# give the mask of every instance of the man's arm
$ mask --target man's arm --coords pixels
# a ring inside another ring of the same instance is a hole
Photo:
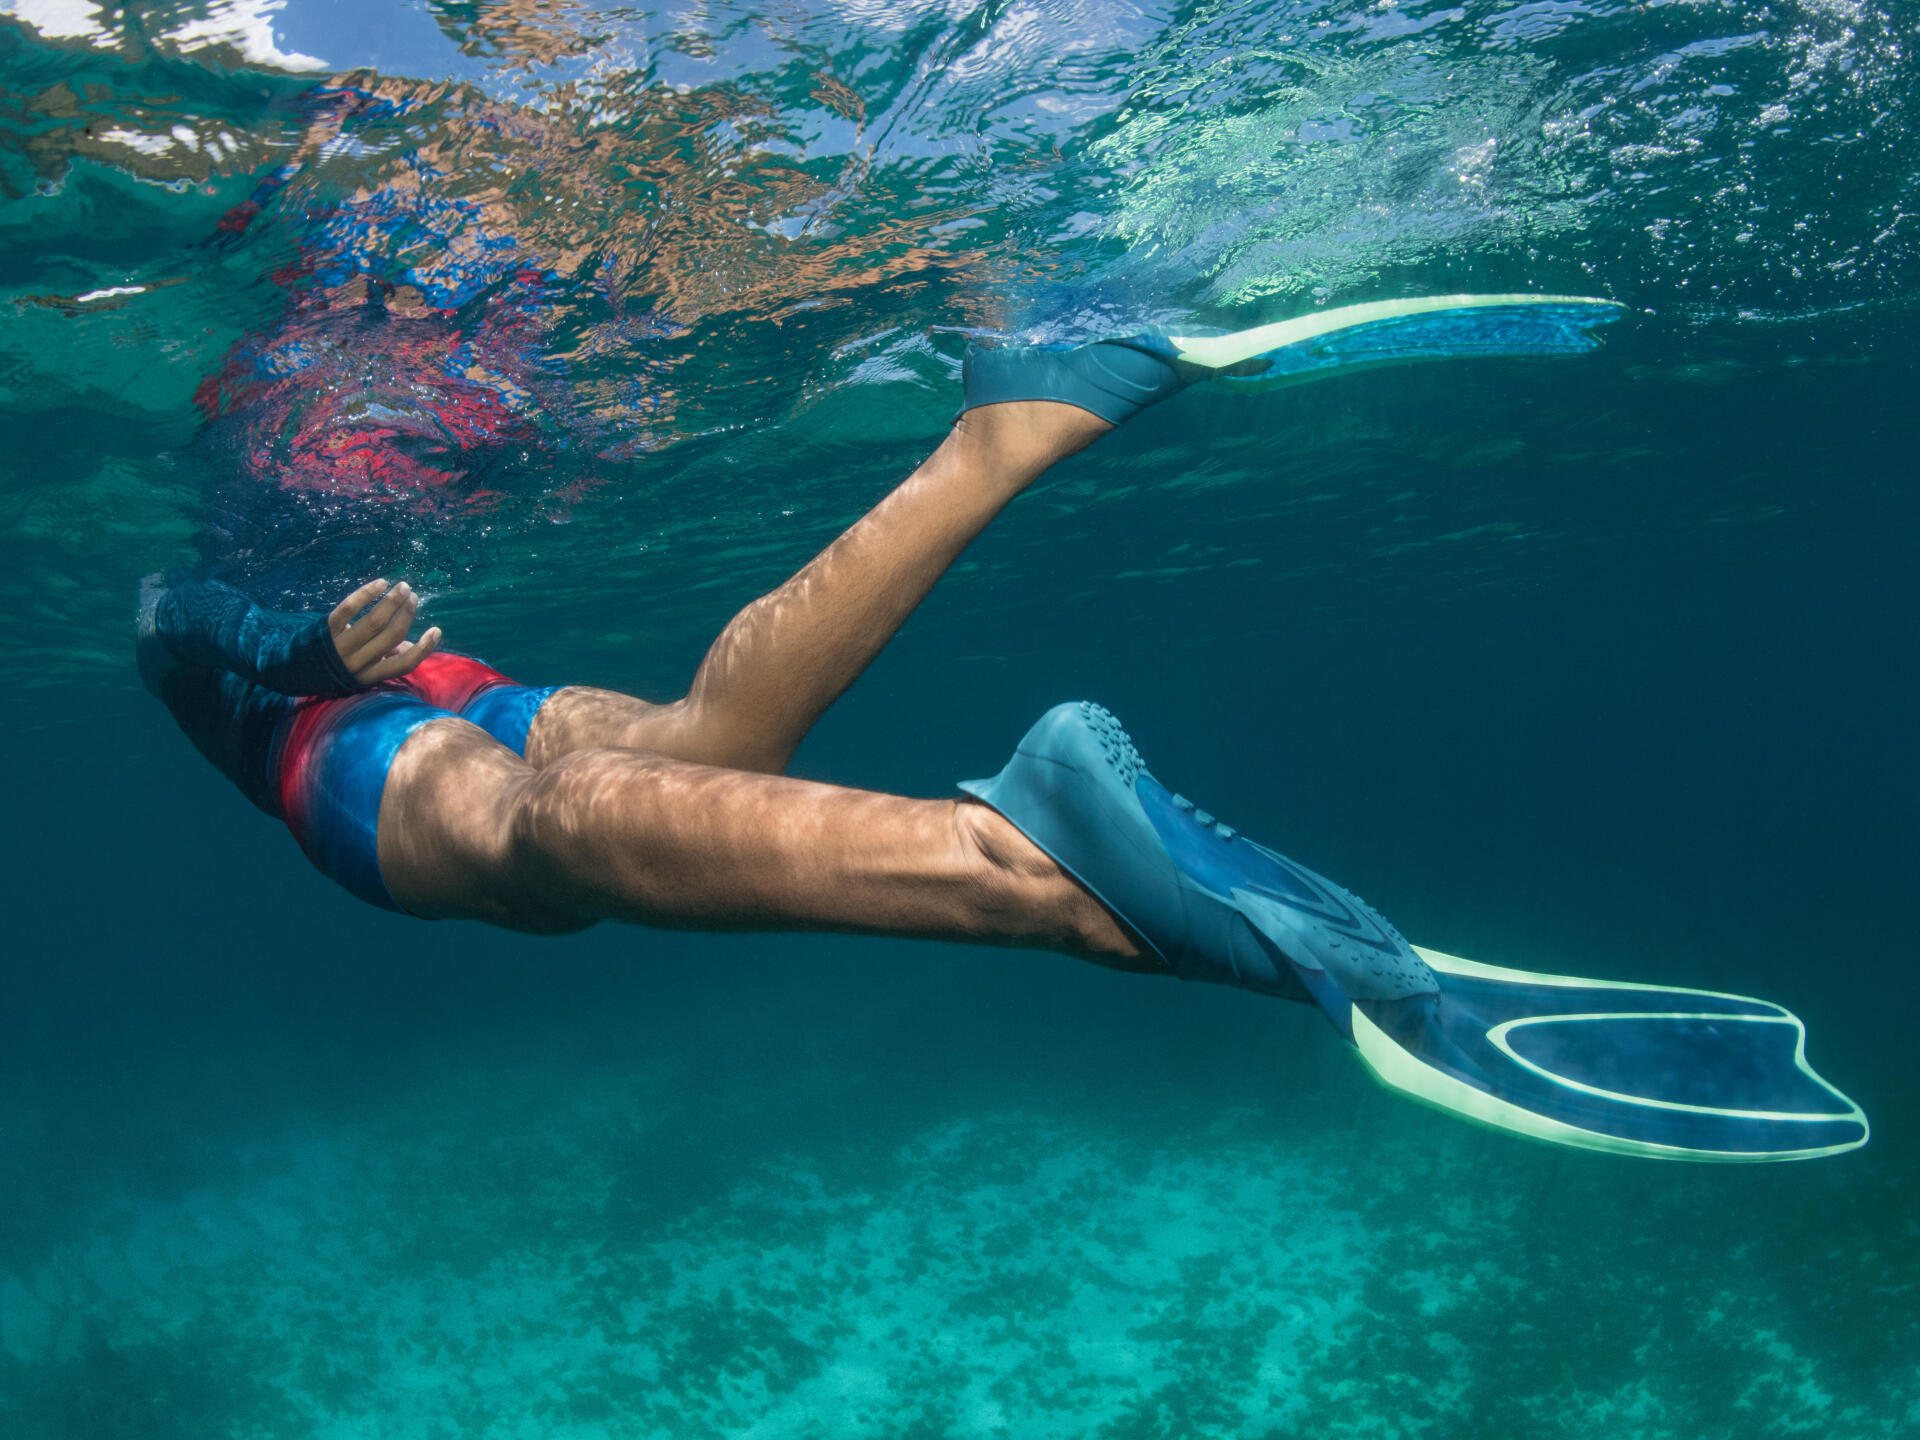
[[[287,615],[261,609],[231,587],[210,582],[184,582],[169,588],[157,575],[142,582],[137,659],[144,684],[164,703],[195,747],[263,811],[280,816],[280,796],[271,765],[273,735],[301,696],[341,696],[410,671],[437,648],[441,632],[432,628],[415,644],[404,641],[418,604],[408,587],[377,581],[360,587],[328,615]]]
[[[142,607],[143,669],[161,659],[150,642],[157,639],[165,659],[230,673],[282,695],[339,697],[410,671],[438,646],[440,631],[433,627],[415,643],[405,640],[419,604],[409,586],[378,580],[362,585],[325,616],[276,612],[256,605],[240,591],[215,581],[189,581],[169,586]]]

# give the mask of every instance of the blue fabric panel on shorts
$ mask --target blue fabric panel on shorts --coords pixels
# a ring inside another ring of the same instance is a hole
[[[405,913],[389,892],[380,871],[377,844],[379,811],[387,775],[400,746],[424,723],[450,713],[402,693],[376,692],[339,703],[352,707],[316,739],[307,780],[306,833],[300,837],[303,848],[317,868],[358,897],[384,909]]]
[[[533,688],[514,685],[498,685],[482,691],[459,712],[463,718],[480,727],[505,746],[524,758],[530,726],[541,705],[561,686]]]

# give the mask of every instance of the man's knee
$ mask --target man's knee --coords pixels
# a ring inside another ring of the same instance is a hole
[[[636,861],[623,839],[630,828],[643,828],[647,786],[636,784],[636,757],[631,750],[605,748],[574,751],[531,773],[517,789],[503,817],[501,873],[502,898],[510,898],[516,928],[548,934],[583,929],[623,910],[617,899],[618,877]]]

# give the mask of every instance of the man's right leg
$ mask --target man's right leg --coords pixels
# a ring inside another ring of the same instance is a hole
[[[1111,913],[1009,822],[973,801],[916,800],[710,766],[633,750],[586,750],[536,770],[470,724],[450,718],[426,723],[407,739],[388,772],[379,818],[379,865],[388,888],[405,910],[425,916],[480,919],[525,931],[566,931],[609,919],[680,928],[841,930],[1057,949],[1123,969],[1159,971]]]
[[[684,700],[661,706],[588,686],[563,689],[544,702],[527,738],[527,759],[541,767],[580,749],[622,747],[731,768],[779,773],[814,722],[865,669],[949,566],[1009,502],[1050,467],[1113,427],[1075,405],[1023,400],[969,410],[930,459],[789,581],[740,612],[712,645]]]

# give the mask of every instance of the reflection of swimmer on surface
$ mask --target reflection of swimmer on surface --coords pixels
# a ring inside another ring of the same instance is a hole
[[[1450,297],[1354,307],[1231,337],[1112,340],[1069,351],[1003,348],[969,355],[964,414],[932,457],[786,584],[743,609],[712,644],[684,699],[662,705],[579,685],[530,690],[474,660],[440,651],[438,628],[408,641],[418,602],[406,585],[363,584],[322,617],[263,612],[238,591],[203,580],[151,587],[142,608],[141,673],[199,747],[266,811],[282,817],[317,867],[369,903],[425,917],[474,919],[534,933],[570,932],[609,919],[672,927],[821,929],[1051,948],[1117,968],[1221,983],[1319,1005],[1383,1080],[1424,1100],[1539,1138],[1625,1153],[1722,1159],[1798,1158],[1864,1144],[1865,1118],[1803,1064],[1784,1010],[1738,997],[1532,976],[1416,949],[1360,900],[1159,786],[1114,718],[1091,704],[1057,706],[1030,731],[1003,772],[952,800],[918,800],[793,779],[781,773],[809,728],[860,674],[967,545],[1031,482],[1142,408],[1208,375],[1285,384],[1328,369],[1454,354],[1577,352],[1615,307],[1582,300]],[[1589,1083],[1625,1052],[1628,1081]],[[1621,1083],[1664,1088],[1689,1099],[1619,1093]]]
[[[455,88],[367,74],[312,87],[294,100],[297,141],[216,224],[213,244],[231,249],[251,239],[268,213],[297,241],[297,252],[271,275],[287,302],[275,322],[239,340],[194,396],[208,423],[194,448],[211,479],[203,558],[220,577],[296,606],[321,604],[342,575],[399,567],[420,531],[566,517],[575,503],[630,461],[687,432],[662,341],[729,312],[772,317],[956,259],[890,227],[794,244],[771,236],[764,219],[818,201],[821,183],[800,168],[758,155],[748,185],[731,178],[767,128],[761,100],[724,91],[682,97],[651,86],[605,102],[620,123],[590,124],[565,107],[537,111]]]
[[[198,443],[217,471],[212,527],[201,544],[229,578],[266,583],[310,603],[313,585],[274,571],[331,529],[405,539],[421,522],[473,520],[528,499],[562,510],[591,482],[577,472],[559,495],[521,496],[530,452],[594,451],[619,424],[659,410],[637,356],[622,391],[582,403],[549,350],[549,337],[580,256],[549,253],[516,235],[504,204],[457,193],[445,185],[451,141],[411,148],[382,165],[379,183],[299,215],[299,254],[272,277],[289,296],[286,311],[269,329],[243,337],[194,396],[208,423]],[[405,116],[413,100],[355,87],[329,85],[301,97],[308,123],[299,151],[218,222],[218,243],[235,243],[295,179],[360,128]],[[672,331],[655,312],[644,311],[598,325],[601,343],[642,344]],[[262,493],[277,493],[285,504],[261,505]]]

